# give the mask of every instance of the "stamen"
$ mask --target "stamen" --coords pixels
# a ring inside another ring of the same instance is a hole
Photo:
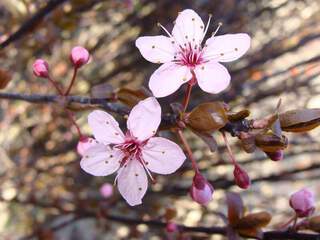
[[[145,170],[149,176],[152,182],[155,183],[155,181],[150,172],[148,168],[147,168],[143,159],[140,160],[140,161],[142,164]]]
[[[173,37],[165,27],[158,22],[157,25],[157,26],[161,28],[166,32],[169,37],[173,38]]]
[[[125,166],[121,167],[118,169],[116,177],[115,177],[113,185],[115,186],[117,184],[117,180],[122,171],[124,167]]]
[[[209,17],[205,30],[200,43],[201,44],[208,30],[209,26],[212,16],[212,14],[209,14]]]
[[[221,21],[220,23],[219,21],[218,26],[214,32],[212,33],[212,37],[216,35],[216,34],[219,30],[222,25],[223,25]]]

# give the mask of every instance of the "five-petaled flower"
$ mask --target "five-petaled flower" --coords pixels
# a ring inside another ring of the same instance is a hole
[[[88,122],[98,143],[88,149],[85,153],[80,163],[83,170],[95,176],[105,176],[113,173],[117,171],[116,181],[120,193],[130,205],[137,205],[142,203],[142,199],[147,189],[148,184],[147,173],[152,179],[151,172],[162,174],[170,174],[176,171],[182,164],[186,158],[182,150],[176,143],[161,137],[153,137],[156,133],[161,120],[161,108],[155,97],[151,97],[139,102],[131,111],[128,118],[127,125],[128,130],[125,135],[121,130],[116,120],[109,114],[103,111],[97,110],[93,111],[88,117]]]
[[[169,37],[163,36],[149,36],[139,37],[136,41],[136,45],[145,59],[154,63],[163,63],[152,75],[149,82],[149,86],[155,97],[164,97],[169,95],[176,91],[181,85],[189,81],[190,85],[197,81],[202,90],[209,93],[219,93],[227,88],[231,78],[226,68],[218,62],[228,62],[236,60],[246,53],[250,46],[250,38],[246,33],[229,34],[218,36],[214,36],[219,27],[217,29],[204,45],[202,43],[208,29],[210,21],[210,17],[206,27],[197,13],[192,10],[188,9],[181,12],[177,18],[171,34],[161,25],[159,24],[165,31]]]

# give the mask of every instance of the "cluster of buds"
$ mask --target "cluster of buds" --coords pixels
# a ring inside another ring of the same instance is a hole
[[[75,68],[79,68],[85,64],[88,63],[90,56],[88,50],[82,47],[78,46],[75,46],[71,51],[70,56],[70,60]],[[43,78],[48,78],[49,76],[49,66],[48,62],[42,59],[38,59],[34,62],[33,67],[33,72],[35,76]]]

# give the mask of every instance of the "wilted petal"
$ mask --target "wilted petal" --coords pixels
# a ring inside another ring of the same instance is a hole
[[[102,143],[108,144],[115,143],[113,144],[122,143],[124,140],[124,136],[121,130],[117,121],[109,114],[103,111],[99,110],[96,110],[89,114],[88,119],[89,126],[90,126],[93,132],[93,134],[96,139],[97,140]]]
[[[143,167],[138,160],[134,159],[128,161],[130,162],[119,170],[119,174],[117,178],[117,183],[120,194],[121,194],[130,206],[138,205],[142,203],[142,199],[146,192],[148,185],[148,181],[146,173]]]
[[[127,127],[130,131],[134,137],[138,138],[141,141],[148,139],[156,133],[159,125],[161,121],[161,108],[157,100],[153,96],[139,102],[131,111],[129,115],[127,123]]]
[[[216,94],[226,89],[228,86],[230,82],[231,77],[226,68],[222,65],[216,62],[210,62],[199,65],[195,69],[195,74],[200,88],[204,91],[210,93]]]
[[[121,151],[119,150],[113,150],[109,147],[103,144],[96,144],[96,145],[89,148],[85,153],[85,154],[81,160],[80,165],[82,169],[86,172],[95,176],[105,176],[109,175],[113,173],[118,169],[120,165],[120,161],[123,159],[123,155]]]
[[[149,87],[155,97],[165,97],[175,92],[181,85],[190,80],[192,76],[190,70],[185,66],[178,65],[174,63],[165,63],[159,67],[152,75],[149,82]]]
[[[191,43],[192,46],[199,45],[203,38],[204,32],[204,26],[203,22],[198,14],[194,11],[190,9],[187,9],[181,12],[180,12],[175,22],[174,29],[173,27],[172,34],[173,36],[178,43],[180,45],[183,47]]]
[[[154,63],[162,63],[169,62],[173,60],[174,60],[175,50],[175,48],[174,41],[168,37],[160,35],[161,36],[150,36],[140,37],[135,41],[136,46],[139,50],[143,57],[147,60]]]
[[[147,144],[143,147],[142,152],[142,157],[144,161],[148,163],[147,166],[150,171],[161,174],[170,174],[176,171],[183,163],[186,158],[181,148],[175,143],[171,141],[164,138],[158,137],[153,137],[148,140]]]
[[[203,50],[204,53],[202,58],[210,60],[213,59],[217,61],[224,62],[234,61],[244,55],[250,47],[251,39],[249,35],[244,33],[239,33],[237,34],[228,34],[209,38],[206,42],[205,47]]]

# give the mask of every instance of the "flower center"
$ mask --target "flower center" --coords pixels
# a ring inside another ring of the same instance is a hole
[[[142,161],[141,156],[142,156],[141,149],[146,143],[144,140],[144,142],[140,142],[138,139],[131,135],[132,134],[128,131],[126,134],[125,138],[125,142],[117,145],[114,147],[120,149],[123,153],[124,154],[124,158],[122,160],[120,165],[122,166],[126,164],[130,159],[136,159],[140,161]]]
[[[174,59],[177,59],[173,61],[177,64],[193,68],[197,65],[198,65],[204,62],[204,60],[202,57],[202,51],[201,46],[198,46],[192,47],[191,43],[188,44],[190,45],[184,48],[180,47],[180,52],[179,50],[178,55],[175,55]]]

